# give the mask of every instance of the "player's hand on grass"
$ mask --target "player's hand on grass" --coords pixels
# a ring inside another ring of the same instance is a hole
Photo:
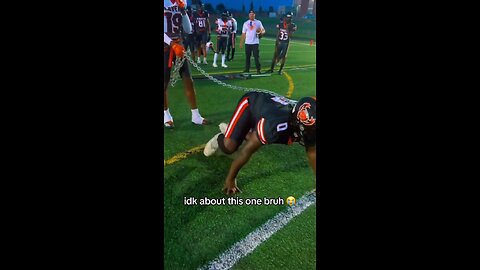
[[[172,41],[173,45],[172,43],[172,48],[174,52],[177,57],[182,58],[184,55],[184,48],[181,44],[177,43],[173,43]]]
[[[241,190],[237,187],[236,180],[237,179],[229,180],[231,179],[227,179],[225,182],[224,188],[223,189],[223,193],[224,191],[226,195],[233,195],[237,192],[241,192]]]

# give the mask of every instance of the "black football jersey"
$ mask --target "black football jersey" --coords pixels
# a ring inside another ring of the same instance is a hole
[[[278,30],[277,41],[283,43],[289,43],[291,34],[297,30],[297,26],[293,23],[287,24],[286,22],[282,22],[282,23],[276,25],[276,27]]]
[[[196,12],[194,15],[195,19],[195,30],[198,32],[205,32],[207,29],[207,21],[209,17],[209,14],[205,11],[201,13]]]
[[[265,93],[251,92],[253,93],[249,93],[249,104],[253,121],[257,125],[253,128],[257,131],[257,135],[260,141],[264,144],[290,144],[294,142],[291,130],[289,127],[289,119],[293,106],[284,98],[275,96]]]

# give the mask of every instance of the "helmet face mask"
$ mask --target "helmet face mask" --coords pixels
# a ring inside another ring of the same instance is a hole
[[[285,14],[285,21],[286,23],[290,23],[292,22],[293,14],[290,12],[289,12]]]
[[[228,20],[229,15],[228,17],[228,11],[224,11],[221,15],[222,20],[224,21]]]
[[[316,139],[316,99],[309,97],[305,97],[300,99],[294,107],[292,111],[290,119],[291,125],[293,129],[293,136],[295,137],[295,141],[297,141],[302,145],[309,144]]]

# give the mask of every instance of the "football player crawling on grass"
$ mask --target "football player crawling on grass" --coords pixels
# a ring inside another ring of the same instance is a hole
[[[308,162],[316,175],[316,126],[317,122],[316,111],[316,97],[303,97],[294,105],[290,104],[285,98],[271,95],[267,93],[249,92],[241,98],[228,125],[224,123],[220,124],[220,133],[216,134],[206,145],[204,149],[204,155],[208,157],[215,154],[226,155],[235,155],[226,179],[223,191],[228,195],[235,194],[239,189],[236,182],[236,177],[240,169],[248,162],[250,158],[261,146],[269,144],[285,144],[290,145],[297,142],[305,146]]]

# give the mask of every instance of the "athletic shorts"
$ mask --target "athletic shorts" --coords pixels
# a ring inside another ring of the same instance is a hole
[[[204,32],[197,32],[197,42],[201,44],[206,44],[208,41],[208,34],[205,30]]]
[[[195,51],[195,44],[196,46],[195,38],[194,34],[190,34],[184,39],[184,43],[185,50],[189,50],[187,49],[190,48],[190,51],[193,52]]]
[[[228,37],[224,37],[218,36],[217,39],[217,43],[216,52],[218,53],[225,54],[226,46],[227,48]]]
[[[170,79],[171,68],[168,67],[168,65],[171,49],[170,51],[170,46],[166,45],[164,45],[164,81],[168,83]],[[191,76],[190,74],[188,62],[186,59],[179,71],[181,79],[184,76],[182,75]],[[172,68],[174,67],[174,64],[176,57],[174,54],[172,60],[173,61]]]
[[[253,119],[249,104],[250,93],[248,93],[241,97],[241,98],[227,127],[225,134],[225,138],[229,138],[234,140],[240,144],[245,140],[246,136],[251,129],[255,127],[254,119]]]
[[[277,49],[276,47],[277,57],[280,58],[284,58],[286,55],[288,49],[289,43],[283,43],[279,42],[278,44],[277,42]]]

